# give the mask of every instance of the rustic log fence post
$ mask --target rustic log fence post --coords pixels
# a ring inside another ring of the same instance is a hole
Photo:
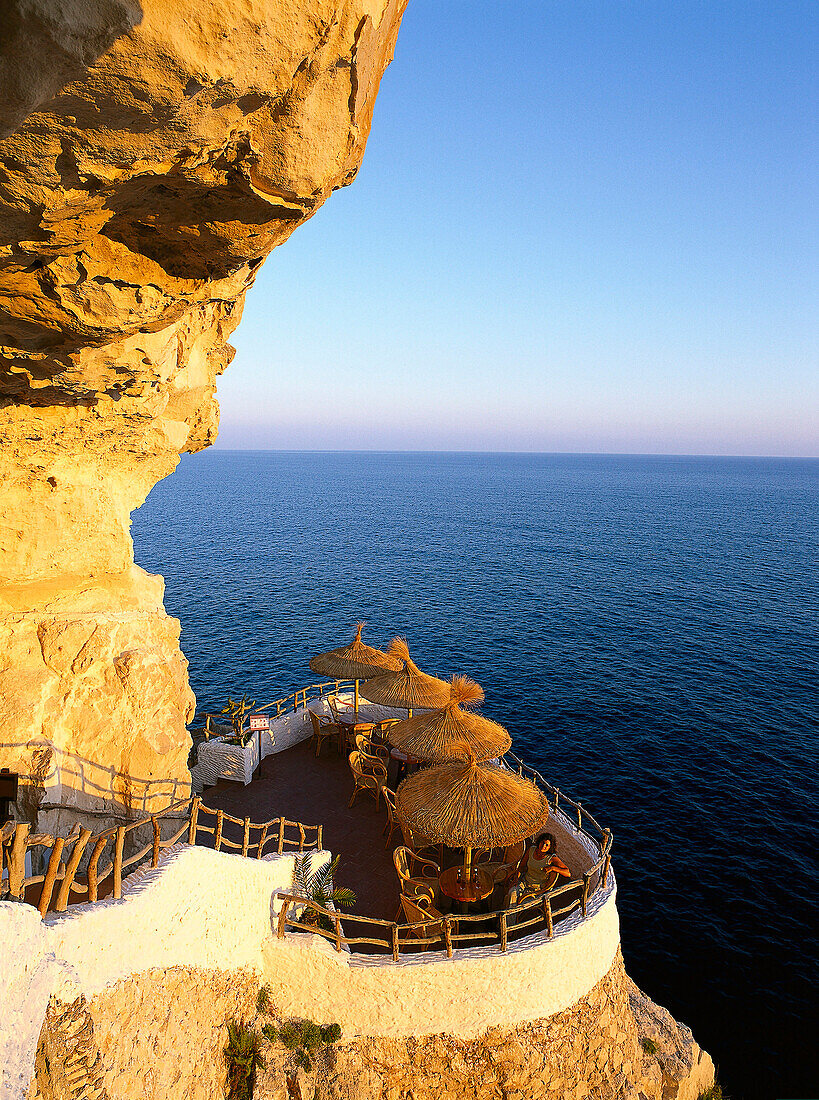
[[[82,828],[66,868],[65,874],[58,893],[55,905],[56,911],[61,912],[65,910],[67,906],[70,892],[82,855],[91,836],[91,831],[86,828]]]
[[[508,933],[507,926],[507,920],[506,911],[502,911],[500,917],[500,946],[501,952],[506,952],[507,948],[507,937]]]
[[[285,830],[285,819],[280,817],[279,822],[278,854],[282,854],[284,850]]]
[[[335,947],[337,952],[341,952],[342,948],[341,939],[341,924],[339,916],[335,915],[334,919],[335,933]]]
[[[449,916],[444,916],[442,921],[447,957],[451,958],[453,953],[451,923]]]
[[[551,902],[548,895],[545,900],[546,915],[547,919],[548,934],[550,938],[553,936],[553,917],[551,905]]]
[[[156,817],[152,817],[152,821],[153,837],[151,866],[154,868],[158,866],[160,854],[160,849],[161,833],[159,821]]]
[[[58,871],[61,863],[62,852],[66,839],[57,837],[54,841],[47,869],[41,891],[38,909],[42,917],[47,913]]]
[[[391,941],[393,962],[399,962],[400,952],[398,932],[398,926],[394,921],[391,927]]]
[[[101,855],[107,844],[108,835],[104,835],[99,837],[93,849],[87,872],[88,896],[89,903],[98,901],[98,863]]]
[[[287,915],[291,900],[289,897],[284,897],[283,904],[278,918],[277,929],[277,938],[282,939],[285,935],[287,920]]]
[[[193,846],[196,842],[199,809],[201,802],[201,798],[197,795],[192,800],[191,804],[189,822],[188,843]]]
[[[584,918],[587,914],[587,904],[589,892],[590,878],[589,873],[584,873],[583,878],[582,909],[582,914]]]
[[[244,817],[243,835],[242,856],[247,857],[249,848],[250,826],[250,817]]]
[[[269,825],[266,822],[262,827],[257,853],[257,859],[261,859],[263,855],[263,848],[267,837]]]
[[[8,859],[9,881],[9,895],[14,898],[22,899],[24,890],[25,868],[25,862],[30,825],[24,822],[17,825]]]
[[[113,885],[112,894],[115,899],[121,898],[122,884],[122,874],[123,852],[125,836],[125,826],[118,826],[116,834],[113,863]]]
[[[216,829],[214,845],[217,852],[221,850],[224,817],[224,811],[220,808],[217,812],[216,825]]]

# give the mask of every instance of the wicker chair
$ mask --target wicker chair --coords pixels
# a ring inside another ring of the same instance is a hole
[[[381,739],[384,739],[389,728],[398,723],[402,719],[394,718],[390,718],[374,722],[375,732],[376,736]]]
[[[416,927],[405,929],[407,938],[414,937],[420,939],[431,939],[435,940],[443,938],[443,926],[441,920],[443,914],[436,908],[426,893],[420,893],[414,897],[409,897],[401,894],[401,908],[405,919],[408,924],[416,925]]]
[[[416,854],[424,851],[433,852],[437,855],[438,861],[442,863],[443,857],[443,844],[435,842],[414,830],[403,821],[399,821],[399,827],[400,827],[405,846],[412,850]]]
[[[347,702],[342,700],[336,695],[329,695],[326,699],[334,719],[338,722],[345,718],[353,717],[354,711],[353,705]]]
[[[325,740],[334,738],[338,739],[342,734],[340,727],[328,717],[317,714],[308,709],[313,730],[311,741],[315,742],[316,746],[316,758],[320,755],[321,748]]]
[[[393,853],[393,861],[399,880],[401,893],[413,898],[419,891],[424,892],[433,891],[432,900],[437,900],[438,894],[438,882],[441,872],[441,866],[434,861],[420,856],[411,849],[405,846],[398,846]]]
[[[526,852],[526,841],[520,841],[499,851],[493,850],[487,851],[478,856],[476,863],[492,876],[493,883],[497,885],[513,876]]]
[[[382,793],[386,788],[388,776],[386,767],[379,761],[369,757],[365,757],[360,751],[356,750],[349,754],[349,764],[354,777],[355,785],[354,791],[348,806],[353,806],[359,791],[368,791],[374,795],[377,807]]]
[[[397,816],[394,793],[388,787],[384,787],[382,791],[387,811],[387,817],[383,831],[387,838],[385,846],[391,845],[393,835],[396,829],[400,829],[400,822]]]
[[[361,729],[361,724],[357,724],[353,729],[360,732],[355,732],[355,747],[364,755],[378,760],[387,767],[389,766],[390,756],[390,750],[385,746],[379,745],[373,742],[372,737],[372,727],[368,730]]]

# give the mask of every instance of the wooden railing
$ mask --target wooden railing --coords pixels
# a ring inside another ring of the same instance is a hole
[[[288,928],[320,935],[332,942],[337,950],[374,948],[376,953],[390,954],[397,961],[402,953],[414,953],[420,948],[444,950],[450,958],[455,946],[480,946],[493,943],[504,953],[509,942],[533,931],[546,931],[552,938],[555,924],[578,910],[583,918],[587,915],[589,901],[597,891],[607,886],[611,867],[612,834],[610,830],[602,827],[585,807],[548,782],[540,773],[510,751],[503,759],[505,766],[535,783],[546,794],[552,814],[559,814],[588,839],[597,856],[581,877],[510,908],[481,913],[459,915],[449,914],[416,923],[403,923],[328,910],[309,899],[281,892],[278,897],[282,902],[277,931],[279,939],[285,935]],[[292,906],[312,912],[316,920],[297,920],[289,915]],[[318,917],[324,917],[332,926],[332,931],[318,925]],[[362,934],[349,934],[357,929]]]
[[[281,698],[254,708],[254,712],[264,712],[276,708],[274,717],[278,717],[291,711],[295,712],[301,707],[306,707],[308,702],[319,700],[343,691],[352,691],[354,687],[354,680],[333,680],[310,685]]]
[[[551,811],[556,814],[560,811],[576,826],[577,831],[583,833],[595,844],[603,855],[603,849],[611,850],[611,831],[601,826],[590,812],[581,804],[547,781],[540,772],[528,765],[512,752],[507,752],[503,759],[504,764],[523,778],[528,778],[547,795]]]
[[[0,899],[11,898],[35,904],[43,917],[49,910],[64,911],[69,904],[121,897],[124,874],[150,858],[151,868],[158,864],[161,851],[185,838],[186,842],[239,853],[244,857],[261,859],[265,852],[322,850],[323,827],[277,818],[258,823],[206,807],[197,795],[169,806],[166,810],[95,834],[77,824],[66,838],[31,832],[29,824],[8,822],[0,828]],[[505,765],[533,782],[545,792],[552,812],[563,814],[597,851],[597,859],[578,879],[508,909],[466,915],[448,915],[413,924],[347,914],[342,915],[347,932],[360,925],[362,931],[384,930],[382,935],[347,935],[342,929],[342,916],[308,899],[285,893],[277,895],[283,903],[278,922],[278,937],[283,937],[288,927],[328,938],[339,951],[346,947],[372,948],[397,960],[401,954],[427,948],[444,950],[451,958],[454,947],[496,944],[501,951],[528,929],[546,930],[551,938],[556,922],[579,910],[585,918],[590,898],[607,883],[611,865],[612,836],[584,807],[544,779],[541,774],[511,752],[504,756]],[[305,687],[254,709],[259,712],[275,709],[276,718],[354,686],[352,681],[332,680]],[[288,915],[295,905],[331,922],[332,931]],[[26,875],[26,858],[39,848],[45,869],[42,874]],[[126,857],[127,837],[141,828],[145,834],[132,840],[141,846]],[[161,821],[172,820],[175,826],[170,836],[162,836]]]
[[[306,708],[309,702],[320,700],[343,692],[352,691],[354,687],[354,680],[333,680],[306,686],[278,699],[254,707],[252,713],[257,714],[271,711],[271,717],[276,718],[292,713],[296,713],[301,708]],[[225,714],[206,711],[201,711],[200,718],[209,719],[225,726],[230,724]]]
[[[478,947],[495,944],[500,952],[506,952],[509,942],[544,929],[551,939],[558,921],[579,910],[585,918],[590,895],[590,874],[579,880],[574,880],[539,897],[526,899],[518,905],[495,911],[461,915],[445,914],[418,922],[399,922],[348,914],[324,908],[310,899],[286,893],[276,895],[282,904],[278,919],[277,936],[282,939],[290,928],[319,935],[333,943],[336,950],[374,948],[376,954],[389,954],[397,962],[402,954],[413,954],[420,950],[442,950],[450,959],[456,947]],[[290,916],[290,907],[301,908],[300,920]],[[320,926],[317,920],[323,917],[331,926],[331,930]],[[315,920],[304,920],[305,909],[315,914]],[[352,934],[359,927],[362,934]]]
[[[120,826],[115,826],[96,834],[77,824],[65,838],[43,833],[31,833],[29,824],[8,822],[0,828],[0,899],[12,898],[35,905],[43,916],[50,910],[61,912],[70,904],[121,897],[122,883],[127,872],[150,859],[150,867],[157,867],[161,851],[184,839],[189,844],[203,844],[219,851],[233,851],[250,858],[261,859],[266,850],[282,853],[289,850],[301,852],[322,847],[322,825],[306,825],[282,817],[259,823],[207,807],[196,796],[174,804],[163,811]],[[45,869],[42,874],[26,875],[27,856],[42,856]],[[141,846],[126,856],[128,836],[143,830],[131,840]],[[172,834],[162,837],[162,824],[165,820],[173,823]],[[202,818],[213,818],[213,824],[205,824]]]

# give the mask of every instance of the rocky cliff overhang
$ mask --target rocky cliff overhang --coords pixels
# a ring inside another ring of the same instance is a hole
[[[164,613],[162,582],[134,566],[129,516],[180,457],[213,443],[219,422],[214,383],[234,355],[228,340],[241,315],[245,295],[265,257],[356,173],[366,144],[380,78],[389,62],[406,0],[79,0],[12,0],[4,6],[0,61],[0,473],[3,489],[0,513],[0,743],[3,763],[26,776],[20,809],[29,817],[62,807],[110,815],[157,809],[189,789],[187,724],[194,706],[176,622]]]

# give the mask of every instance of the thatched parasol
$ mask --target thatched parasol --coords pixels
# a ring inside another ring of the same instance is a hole
[[[388,654],[402,663],[399,670],[380,674],[367,681],[363,692],[366,698],[372,702],[391,707],[407,707],[410,713],[414,707],[432,709],[446,706],[450,697],[450,685],[441,679],[421,672],[411,659],[405,639],[395,638],[389,646]]]
[[[358,622],[355,637],[351,644],[316,656],[309,661],[309,668],[318,674],[336,679],[351,679],[355,680],[354,699],[354,711],[357,719],[359,700],[359,680],[370,678],[386,671],[396,671],[402,669],[402,662],[397,658],[365,644],[360,640],[365,622]]]
[[[390,728],[387,735],[391,744],[405,754],[419,760],[434,763],[473,759],[479,762],[498,758],[511,748],[511,737],[505,728],[496,722],[463,709],[466,705],[482,702],[484,695],[482,688],[472,680],[464,676],[453,676],[450,686],[450,698],[445,707],[424,713],[400,722]]]
[[[509,845],[537,834],[548,818],[549,808],[546,796],[532,782],[495,765],[479,765],[473,760],[424,769],[404,780],[396,791],[397,814],[409,827],[435,842],[465,849],[465,868],[470,873],[472,848],[484,849]]]

